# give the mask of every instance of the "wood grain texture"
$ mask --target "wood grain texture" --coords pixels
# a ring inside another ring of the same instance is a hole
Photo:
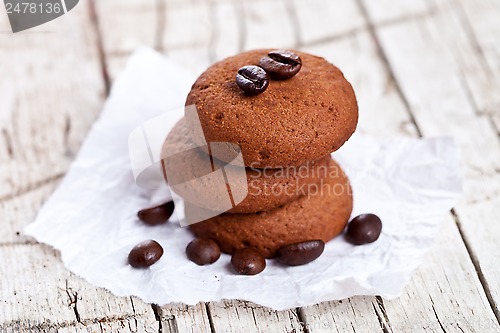
[[[500,88],[500,47],[498,40],[500,33],[500,27],[497,22],[500,14],[500,2],[496,0],[488,0],[474,1],[458,0],[448,3],[440,1],[440,7],[445,14],[448,10],[454,17],[456,22],[454,26],[461,25],[463,33],[454,35],[451,39],[459,50],[458,55],[462,55],[463,62],[461,65],[466,83],[478,113],[483,113],[490,116],[496,127],[497,132],[500,132],[500,96],[498,92]]]
[[[1,285],[0,292],[0,328],[18,325],[22,327],[49,327],[76,321],[75,314],[71,305],[71,301],[66,292],[66,282],[70,275],[61,262],[55,252],[45,245],[11,245],[0,247],[2,262],[0,266]]]
[[[391,67],[409,104],[413,115],[423,136],[451,135],[461,147],[462,157],[462,172],[464,176],[464,196],[455,209],[458,217],[460,229],[479,274],[487,281],[498,281],[500,270],[499,266],[482,264],[482,261],[489,262],[492,253],[500,253],[500,245],[494,239],[500,238],[500,225],[481,219],[481,215],[473,216],[479,212],[469,207],[478,201],[484,203],[483,209],[493,216],[500,215],[500,207],[490,199],[498,196],[498,185],[500,181],[500,142],[496,131],[486,114],[477,113],[466,88],[462,82],[463,64],[479,62],[480,53],[466,52],[469,61],[459,61],[464,54],[457,56],[463,48],[470,48],[471,40],[451,39],[464,33],[462,25],[446,23],[455,19],[454,12],[443,7],[436,15],[414,19],[404,24],[399,24],[377,28],[376,33],[384,49]],[[485,284],[485,290],[492,304],[495,314],[499,318],[498,306],[500,299],[497,289],[492,289]],[[490,238],[478,238],[487,233],[491,234]],[[452,33],[446,29],[455,29]],[[461,216],[467,216],[462,221]]]
[[[345,0],[333,1],[311,0],[293,0],[294,9],[293,13],[296,18],[296,22],[298,33],[298,46],[317,44],[337,38],[340,36],[351,33],[366,27],[366,23],[360,12],[358,7],[355,1]]]
[[[2,33],[0,37],[0,49],[2,53],[0,64],[0,71],[5,79],[0,82],[0,201],[29,191],[61,177],[68,168],[89,128],[99,113],[104,96],[104,89],[92,24],[88,14],[87,1],[81,1],[79,5],[68,15],[26,32],[16,34]],[[0,29],[7,32],[10,28],[3,10],[0,16]]]
[[[105,64],[105,73],[111,81],[124,69],[127,60],[132,51],[139,47],[146,47],[157,48],[161,43],[160,39],[163,21],[163,7],[159,6],[164,0],[123,0],[118,3],[113,0],[91,0],[91,14],[98,29],[98,40],[99,44]]]
[[[59,181],[55,180],[51,180],[45,184],[39,186],[25,193],[0,201],[0,220],[2,227],[0,230],[0,246],[13,243],[28,243],[33,242],[33,238],[24,235],[23,231],[24,227],[31,223],[34,219],[38,211],[46,200],[52,193],[55,189]]]
[[[107,57],[118,55],[127,55],[138,47],[143,46],[155,47],[158,39],[158,27],[161,17],[158,11],[158,1],[154,0],[121,0],[118,6],[114,0],[94,0],[95,9],[99,25],[104,51]],[[122,30],[126,28],[126,33]]]
[[[0,332],[7,328],[24,327],[34,329],[51,329],[56,330],[62,327],[80,325],[86,326],[93,323],[118,322],[111,325],[121,325],[125,322],[155,331],[160,327],[152,308],[138,299],[129,297],[115,297],[106,290],[92,286],[87,282],[71,273],[64,267],[57,252],[45,245],[39,244],[8,245],[0,247],[0,256],[3,260],[0,269],[0,274],[2,278],[0,292]]]
[[[158,318],[161,323],[162,332],[187,332],[200,333],[211,332],[210,319],[206,308],[205,303],[198,303],[197,305],[189,306],[182,304],[175,304],[160,306],[153,305]]]
[[[405,290],[400,298],[383,302],[389,323],[388,330],[394,332],[498,332],[500,328],[481,285],[453,219],[448,216],[428,258],[415,273],[411,283]]]
[[[424,16],[432,14],[434,10],[433,0],[415,0],[403,2],[396,2],[389,0],[383,0],[371,1],[363,1],[369,11],[371,20],[378,26],[398,22],[402,22],[406,20],[411,20],[412,18]]]
[[[213,20],[211,16],[209,1],[195,1],[195,3],[189,6],[170,1],[166,1],[166,10],[164,14],[164,23],[161,38],[160,50],[164,52],[167,57],[180,64],[186,70],[196,76],[200,74],[210,64],[209,53],[209,45],[211,41],[213,33]]]
[[[375,297],[365,297],[358,296],[339,301],[326,302],[311,306],[300,308],[299,313],[305,321],[304,327],[306,331],[311,333],[320,332],[350,332],[367,333],[384,332],[384,327],[380,320],[378,312],[381,306]]]
[[[301,323],[296,310],[277,311],[257,305],[251,302],[232,300],[224,300],[220,302],[210,302],[208,306],[210,314],[213,330],[218,333],[231,332],[302,332],[305,324]]]
[[[465,237],[467,246],[480,278],[489,298],[497,319],[500,317],[499,313],[500,299],[500,272],[498,268],[498,253],[500,253],[498,242],[499,233],[498,228],[499,215],[498,208],[500,205],[500,198],[498,195],[487,200],[464,205],[460,205],[455,208],[461,230]]]

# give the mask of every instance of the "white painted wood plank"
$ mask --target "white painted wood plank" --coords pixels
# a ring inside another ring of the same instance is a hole
[[[497,0],[486,0],[474,1],[458,0],[458,1],[462,7],[464,13],[468,19],[468,21],[480,48],[479,52],[482,52],[492,72],[496,74],[500,71],[500,46],[498,42],[500,31],[500,26],[498,23],[498,18],[500,14],[500,2]]]
[[[365,22],[361,14],[356,1],[346,0],[329,1],[317,0],[293,0],[295,11],[300,29],[300,44],[305,44],[318,43],[324,40],[328,40],[336,36],[361,29],[365,27]]]
[[[133,319],[124,319],[126,320],[110,321],[105,321],[90,325],[88,325],[80,332],[105,333],[155,333],[159,332],[159,322],[146,323],[142,321]],[[65,330],[58,330],[58,333],[63,333]],[[72,330],[67,333],[73,332]]]
[[[196,77],[202,73],[211,63],[211,62],[208,50],[206,47],[197,47],[190,49],[189,48],[183,49],[173,49],[165,52],[166,56],[173,61],[181,66],[186,72],[191,74],[194,77]]]
[[[119,54],[113,55],[109,54],[106,56],[106,60],[107,64],[106,63],[107,74],[111,83],[112,84],[115,80],[124,70],[131,54],[129,53],[125,53],[127,54]]]
[[[176,62],[195,78],[214,62],[236,54],[240,51],[242,34],[245,30],[244,13],[242,9],[242,1],[235,2],[224,0],[205,1],[201,0],[193,0],[196,5],[195,9],[184,4],[184,6],[173,0],[168,0],[167,5],[167,15],[166,22],[171,22],[165,26],[164,41],[162,48],[167,57]],[[194,16],[186,18],[191,11]],[[179,12],[184,14],[178,15]]]
[[[140,46],[148,46],[154,48],[157,44],[159,21],[161,18],[157,10],[159,1],[153,0],[122,0],[118,3],[113,0],[93,0],[95,4],[95,9],[97,14],[104,51],[107,56],[125,56]]]
[[[197,1],[196,5],[186,6],[172,6],[168,0],[166,0],[166,9],[162,43],[165,51],[169,51],[170,49],[203,47],[206,49],[209,42],[213,27],[211,23],[208,1]]]
[[[70,322],[76,322],[75,314],[69,297],[66,292],[66,282],[69,277],[69,273],[65,268],[54,251],[47,246],[41,245],[13,245],[0,247],[0,256],[2,264],[0,266],[0,312],[0,325],[7,326],[14,322],[19,321],[24,326],[49,325],[56,325]]]
[[[0,198],[28,190],[38,183],[64,173],[77,151],[86,133],[100,111],[104,90],[97,52],[97,45],[87,10],[88,2],[83,0],[67,15],[23,33],[0,35],[0,48],[2,52],[0,71],[5,79],[0,82]],[[2,12],[0,19],[0,29],[5,32],[10,29],[6,15]]]
[[[411,286],[406,289],[402,297],[391,301],[383,301],[390,323],[391,332],[437,332],[489,332],[494,333],[500,331],[500,327],[486,298],[476,275],[472,264],[452,218],[448,216],[435,245],[429,256],[429,260],[422,265],[413,278]]]
[[[379,24],[383,24],[392,21],[398,21],[407,19],[414,17],[422,16],[430,14],[435,10],[431,0],[419,0],[403,1],[381,0],[368,0],[364,2],[370,14],[370,16],[374,23]]]
[[[56,333],[155,333],[159,332],[158,322],[152,326],[141,321],[133,319],[124,319],[126,320],[109,321],[105,321],[88,324],[84,325],[82,324],[78,324],[74,326],[63,327],[58,329],[53,332]]]
[[[492,0],[471,1],[461,0],[450,3],[440,0],[439,5],[444,14],[445,18],[450,18],[451,14],[455,14],[456,20],[460,27],[453,25],[455,32],[452,40],[457,44],[458,55],[462,55],[462,62],[459,66],[466,72],[465,77],[478,112],[490,115],[496,126],[497,131],[500,131],[500,96],[498,92],[500,88],[500,46],[498,42],[500,35],[500,25],[498,21],[500,14],[500,1]],[[460,28],[464,33],[455,33]]]
[[[189,5],[181,5],[176,2],[167,0],[166,7],[164,28],[162,32],[162,42],[161,47],[166,56],[178,63],[188,72],[196,76],[202,73],[211,62],[209,49],[214,31],[214,24],[209,1],[195,1]]]
[[[378,307],[376,298],[372,297],[364,297],[358,296],[339,301],[326,302],[308,307],[304,307],[299,310],[301,314],[306,320],[304,327],[309,333],[322,332],[338,332],[369,333],[382,332],[383,330],[374,307]]]
[[[134,50],[142,46],[156,48],[161,47],[161,29],[164,18],[164,13],[159,11],[165,8],[159,5],[164,1],[156,0],[124,0],[119,2],[112,0],[93,0],[96,20],[98,22],[103,54],[106,62],[106,72],[111,82],[123,70],[130,55]]]
[[[464,177],[464,196],[456,208],[463,215],[466,211],[469,218],[461,222],[466,240],[488,284],[498,284],[499,265],[485,265],[491,261],[491,256],[495,253],[500,253],[500,245],[497,241],[492,242],[487,239],[481,239],[476,235],[489,233],[497,240],[500,236],[500,225],[482,220],[477,210],[470,210],[469,206],[475,202],[490,202],[489,207],[483,206],[491,216],[500,216],[500,208],[486,199],[498,196],[498,185],[500,181],[500,144],[497,133],[486,115],[476,113],[461,82],[461,69],[453,54],[454,50],[446,42],[446,37],[439,20],[432,17],[427,17],[400,25],[378,28],[378,34],[391,65],[407,99],[421,131],[425,136],[450,135],[456,139],[462,150],[462,166]],[[500,294],[495,289],[491,295],[497,309],[500,302]],[[477,251],[476,247],[487,248],[489,251]],[[467,223],[475,226],[466,227]]]
[[[10,199],[0,201],[0,222],[2,226],[0,229],[0,244],[33,242],[31,237],[24,235],[23,231],[24,227],[31,223],[44,202],[56,188],[58,181],[52,181],[47,184],[28,192]]]
[[[289,47],[295,44],[294,31],[291,22],[287,16],[287,10],[283,1],[279,0],[242,0],[241,10],[243,10],[243,17],[245,28],[242,45],[244,50],[264,48],[282,48]]]
[[[491,125],[486,116],[476,114],[461,83],[461,71],[445,41],[438,21],[431,18],[418,19],[405,24],[383,27],[377,30],[392,67],[410,105],[419,127],[425,136],[452,135],[462,147],[465,182],[465,195],[467,201],[479,200],[478,195],[487,196],[497,191],[494,181],[500,168],[500,146],[497,135]],[[482,192],[467,191],[469,186],[474,186],[474,182],[482,184]]]
[[[240,38],[243,31],[244,20],[241,16],[244,14],[239,8],[238,3],[234,1],[211,1],[210,9],[213,27],[213,32],[210,47],[210,56],[212,61],[217,61],[233,55],[237,54],[242,46],[240,42]]]
[[[209,317],[204,303],[198,303],[197,305],[189,306],[182,304],[176,304],[161,306],[162,307],[157,306],[157,311],[161,324],[162,332],[169,332],[186,333],[190,332],[195,333],[210,333],[211,331]]]
[[[363,31],[335,41],[302,48],[305,51],[324,57],[342,70],[346,78],[352,85],[357,97],[359,109],[359,116],[357,132],[379,137],[404,136],[416,136],[417,133],[407,110],[397,93],[395,85],[391,80],[376,52],[376,46],[367,31]]]
[[[257,305],[251,302],[234,300],[232,301],[224,300],[220,302],[213,302],[209,303],[210,313],[214,331],[218,333],[235,332],[302,332],[303,324],[301,323],[295,310],[277,311]]]
[[[469,246],[473,251],[473,257],[480,269],[484,277],[484,283],[488,291],[495,300],[494,311],[498,314],[500,310],[499,308],[500,288],[500,272],[498,265],[500,254],[500,248],[498,244],[500,234],[499,229],[500,213],[498,209],[500,206],[500,197],[497,193],[497,195],[485,200],[470,204],[457,206],[455,210],[460,222],[461,229],[466,236]]]
[[[141,306],[141,301],[135,298],[135,303],[131,297],[116,297],[107,290],[93,286],[83,279],[71,273],[66,282],[66,291],[68,296],[71,300],[72,304],[78,315],[78,320],[82,322],[89,322],[93,320],[101,320],[126,319],[130,318],[139,319],[152,323],[156,322],[154,313],[151,306]]]
[[[473,28],[479,21],[468,21],[465,16],[465,12],[458,1],[437,0],[436,14],[432,18],[435,23],[433,27],[438,27],[441,35],[437,37],[445,47],[450,50],[456,64],[454,71],[460,76],[461,87],[468,100],[470,108],[482,123],[488,123],[490,119],[496,124],[500,118],[500,74],[500,61],[496,64],[498,68],[494,70],[488,62],[479,40],[482,36],[474,33]],[[497,185],[500,180],[497,167],[500,156],[497,150],[496,156],[497,160],[492,167],[494,174],[489,173],[485,178],[481,172],[484,168],[473,166],[474,175],[466,182],[466,202],[475,202],[488,199],[493,194],[500,190]],[[484,13],[484,17],[490,17],[489,13],[496,13],[500,16],[500,5],[495,7],[488,1],[481,1],[478,12]],[[482,124],[488,134],[483,140],[493,140],[493,144],[488,144],[485,148],[495,150],[499,145],[495,146],[493,137],[497,136],[500,127],[490,130],[491,124]],[[500,24],[491,24],[491,34],[496,34],[500,39]],[[470,130],[471,135],[477,138],[482,137],[474,135],[475,131],[482,132],[481,127]],[[477,139],[478,145],[483,144]],[[489,48],[485,44],[485,49]],[[461,129],[457,128],[457,132]]]
[[[460,82],[468,96],[472,107],[478,115],[488,115],[497,125],[500,118],[500,95],[496,92],[500,91],[500,68],[498,43],[491,43],[492,36],[500,36],[500,26],[492,22],[493,16],[497,19],[500,15],[500,3],[486,0],[480,1],[471,6],[471,1],[463,1],[435,0],[431,15],[433,19],[440,28],[441,40],[444,46],[450,49],[459,69]],[[488,29],[484,29],[483,21],[488,22]],[[482,29],[475,28],[477,26],[482,27]]]
[[[139,320],[131,319],[122,319],[124,320],[105,321],[82,324],[83,323],[78,323],[70,325],[56,325],[51,327],[47,326],[39,326],[28,328],[24,328],[20,326],[14,326],[3,329],[0,325],[1,333],[155,333],[159,332],[159,325],[158,321],[154,326],[152,326]],[[169,331],[162,331],[168,333]]]
[[[0,272],[2,279],[0,291],[0,328],[7,327],[25,327],[55,329],[61,326],[75,325],[79,322],[86,324],[94,322],[106,322],[116,320],[156,332],[159,324],[151,307],[136,298],[124,297],[119,298],[114,296],[106,290],[92,286],[87,282],[71,273],[65,268],[61,261],[58,253],[47,246],[39,244],[32,245],[7,245],[0,247],[0,257],[2,261]]]

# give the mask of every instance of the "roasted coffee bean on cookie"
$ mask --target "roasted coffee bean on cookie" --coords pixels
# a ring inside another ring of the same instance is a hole
[[[167,222],[173,213],[175,205],[173,201],[169,201],[157,206],[144,209],[139,211],[138,214],[139,219],[146,224],[151,225],[156,225],[161,224]]]
[[[297,74],[300,70],[302,65],[302,61],[300,57],[296,54],[290,51],[286,50],[275,50],[268,53],[267,56],[262,57],[259,62],[259,66],[263,68],[273,79],[281,79],[279,80],[287,79]]]
[[[350,243],[357,245],[361,245],[374,242],[379,238],[382,228],[382,223],[379,217],[373,214],[361,214],[353,219],[348,225],[347,230],[345,237]]]
[[[303,265],[315,260],[322,254],[324,249],[325,243],[321,240],[313,240],[287,245],[277,250],[276,255],[276,259],[280,262],[286,265],[293,266]]]
[[[250,66],[245,66],[239,69],[236,76],[236,83],[246,94],[251,95],[256,95],[261,93],[265,91],[269,84],[269,76],[263,68],[257,66],[249,65]]]
[[[211,264],[215,262],[220,258],[221,252],[219,247],[216,242],[210,239],[206,238],[197,238],[190,242],[186,248],[186,254],[188,259],[199,265],[204,265]]]
[[[230,142],[239,146],[245,166],[256,168],[279,168],[304,165],[309,161],[319,160],[342,146],[355,130],[358,117],[358,108],[354,91],[339,69],[325,59],[299,51],[291,51],[301,58],[300,72],[288,80],[276,80],[269,82],[266,91],[255,98],[249,98],[235,82],[235,75],[243,66],[259,63],[261,58],[273,54],[271,50],[252,50],[223,60],[212,65],[197,79],[187,97],[185,105],[195,105],[204,136],[192,136],[197,145],[204,145],[208,142]],[[242,76],[240,84],[244,87],[248,84],[252,93],[251,80]],[[229,153],[227,157],[218,156],[220,160],[231,163],[235,157]],[[287,68],[299,68],[286,64]]]
[[[163,254],[163,249],[160,244],[153,240],[147,240],[136,245],[130,252],[128,257],[128,261],[131,266],[135,268],[146,268],[156,263],[160,259]]]

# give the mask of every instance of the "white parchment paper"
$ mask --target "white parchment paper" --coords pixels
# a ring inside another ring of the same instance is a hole
[[[362,246],[352,246],[339,237],[328,243],[322,256],[308,265],[286,268],[268,260],[268,266],[261,274],[249,277],[234,274],[229,267],[230,256],[223,254],[215,264],[199,267],[186,258],[184,251],[192,236],[186,228],[181,228],[176,220],[161,226],[146,227],[136,219],[136,211],[168,197],[167,190],[150,191],[137,187],[132,175],[127,146],[128,134],[143,122],[168,110],[181,107],[194,79],[171,62],[149,49],[139,49],[131,58],[125,71],[116,81],[100,118],[94,125],[63,182],[41,210],[35,222],[26,228],[26,233],[60,250],[65,266],[95,285],[106,288],[118,296],[136,295],[147,302],[162,304],[177,302],[189,304],[224,299],[244,299],[279,310],[358,295],[380,295],[386,298],[396,298],[408,282],[438,233],[444,216],[456,201],[461,190],[457,148],[450,138],[416,140],[403,138],[380,140],[354,135],[334,156],[350,177],[354,194],[354,216],[364,212],[379,214],[383,222],[383,232],[377,242]],[[147,239],[155,239],[164,247],[165,253],[160,261],[146,270],[133,269],[127,263],[128,252],[135,244]],[[173,114],[171,123],[164,126],[173,126],[178,117]]]

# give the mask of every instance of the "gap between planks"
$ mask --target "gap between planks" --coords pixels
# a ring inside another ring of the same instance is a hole
[[[381,58],[391,79],[394,83],[398,94],[403,102],[412,122],[417,130],[419,137],[424,137],[414,115],[407,97],[404,92],[384,49],[377,34],[377,30],[392,24],[402,22],[400,19],[383,22],[375,25],[364,3],[365,0],[356,0],[359,7],[368,24],[368,29],[375,43]],[[478,260],[463,230],[459,217],[452,208],[450,212],[454,220],[461,239],[474,266],[478,278],[491,308],[498,322],[500,323],[500,315],[499,310],[494,300],[487,280],[484,275]],[[413,16],[408,17],[411,19],[422,19],[437,13],[436,5],[433,9],[421,15]],[[471,44],[478,45],[477,41],[474,36],[472,31],[469,31],[468,37],[473,39]],[[493,124],[491,117],[488,117],[491,123]],[[465,89],[470,94],[470,89]],[[436,318],[439,320],[436,313]],[[445,328],[442,328],[444,333]]]
[[[103,41],[98,15],[96,8],[95,0],[88,0],[88,10],[91,22],[92,27],[94,31],[94,35],[96,36],[96,46],[98,54],[98,58],[100,66],[102,79],[104,84],[106,97],[108,96],[111,88],[111,82],[108,70],[107,62],[104,47]]]

